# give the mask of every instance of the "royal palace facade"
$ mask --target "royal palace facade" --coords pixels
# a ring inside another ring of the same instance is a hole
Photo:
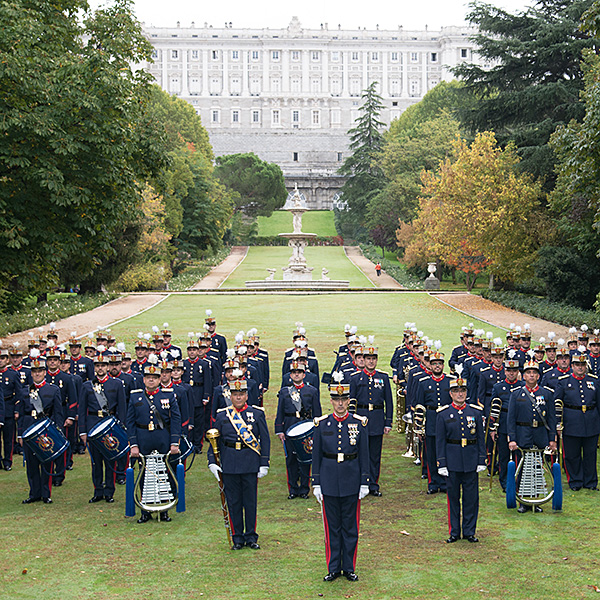
[[[227,24],[221,28],[204,25],[165,27],[144,26],[144,31],[154,48],[152,64],[144,65],[163,89],[189,102],[200,116],[208,132],[216,156],[242,152],[253,152],[265,160],[276,163],[282,168],[289,190],[297,184],[311,209],[331,208],[343,183],[337,171],[348,154],[348,132],[359,114],[361,93],[375,80],[385,108],[380,116],[387,125],[439,83],[452,79],[451,68],[462,62],[480,62],[471,37],[475,31],[465,27],[445,27],[438,31],[406,31],[402,28],[348,30],[323,24],[319,29],[306,29],[295,17],[284,29],[243,29]]]

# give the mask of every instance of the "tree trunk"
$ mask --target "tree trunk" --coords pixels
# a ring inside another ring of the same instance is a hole
[[[491,290],[495,289],[494,288],[494,277],[493,273],[490,272],[489,277],[488,289]]]
[[[471,292],[472,289],[476,279],[476,275],[471,275],[468,273],[466,273],[466,278],[467,292]]]

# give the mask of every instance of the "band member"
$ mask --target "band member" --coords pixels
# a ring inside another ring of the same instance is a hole
[[[285,433],[294,424],[321,416],[322,412],[317,392],[313,386],[304,383],[305,366],[297,361],[293,361],[290,366],[291,385],[282,387],[278,393],[278,404],[275,422],[275,432],[284,445],[285,452],[288,490],[288,499],[300,498],[307,499],[309,491],[310,463],[300,462],[291,445],[286,445],[286,437]]]
[[[94,358],[95,376],[93,380],[84,382],[78,408],[80,437],[85,445],[89,431],[102,420],[110,415],[115,416],[120,422],[125,423],[126,410],[125,389],[123,383],[120,379],[110,378],[108,374],[109,357],[103,346],[98,346],[99,354]],[[92,470],[92,480],[94,487],[94,495],[88,502],[94,503],[104,500],[109,503],[114,502],[115,483],[116,479],[116,461],[108,461],[90,444],[89,448]]]
[[[70,370],[71,374],[76,374],[81,377],[83,381],[88,381],[94,378],[94,366],[93,359],[90,358],[81,354],[82,345],[80,340],[76,338],[77,333],[73,331],[69,340],[69,350],[71,355],[70,364]]]
[[[355,571],[360,517],[360,501],[369,494],[370,468],[369,451],[368,418],[349,413],[350,385],[342,383],[343,373],[334,372],[329,387],[333,413],[314,419],[312,478],[314,495],[322,505],[328,573],[323,581],[332,581],[343,575],[350,581],[358,581]]]
[[[260,548],[256,531],[257,505],[257,480],[267,475],[269,469],[270,449],[270,439],[264,411],[261,407],[247,405],[247,382],[243,378],[230,383],[232,405],[218,410],[214,426],[220,433],[218,440],[221,463],[221,468],[216,464],[212,446],[208,450],[208,466],[217,479],[221,469],[227,502],[233,539],[233,550],[241,550],[245,545],[255,550]]]
[[[502,404],[498,423],[490,435],[492,442],[496,444],[498,459],[498,470],[500,483],[503,491],[506,491],[507,469],[509,458],[509,453],[507,433],[507,419],[510,396],[515,389],[519,388],[523,385],[523,381],[518,379],[519,371],[519,361],[509,357],[504,363],[505,380],[497,383],[492,390],[492,399],[497,398],[501,400]]]
[[[127,431],[131,450],[130,455],[132,459],[139,458],[140,454],[146,456],[156,451],[162,454],[179,454],[179,444],[181,433],[181,417],[178,403],[172,390],[168,389],[160,389],[161,370],[155,355],[151,355],[144,369],[144,390],[133,390],[131,394],[127,414]],[[141,515],[137,522],[143,524],[152,519],[148,511],[142,510]],[[167,511],[161,511],[159,521],[168,522],[172,521]],[[144,479],[141,484],[143,494]],[[169,481],[173,487],[173,481]]]
[[[576,351],[571,358],[572,373],[559,378],[554,397],[563,400],[563,433],[564,465],[569,485],[572,490],[577,491],[583,487],[597,491],[598,482],[597,469],[597,447],[600,430],[600,384],[597,377],[587,372],[586,354],[580,351]]]
[[[427,467],[428,487],[427,494],[431,495],[440,492],[446,492],[446,480],[438,472],[436,453],[436,412],[440,407],[449,405],[451,401],[450,392],[450,378],[443,373],[444,365],[444,354],[438,351],[431,354],[429,358],[431,375],[421,379],[418,386],[416,404],[424,405],[427,410],[425,424],[425,439],[426,451],[425,455]]]
[[[0,451],[0,467],[9,472],[12,468],[13,446],[16,422],[15,417],[17,403],[19,402],[22,386],[19,374],[13,369],[9,367],[9,352],[8,348],[0,348],[0,409],[2,412],[0,431],[0,444],[3,448],[3,452]]]
[[[380,470],[383,435],[388,434],[391,430],[393,411],[391,388],[388,374],[376,369],[378,356],[378,350],[370,339],[370,344],[363,349],[365,364],[363,372],[351,378],[350,385],[350,398],[356,400],[356,414],[368,417],[368,425],[370,465],[369,494],[378,497],[382,495],[378,482]]]
[[[440,408],[437,414],[436,423],[437,464],[439,474],[446,477],[449,521],[449,538],[445,541],[452,544],[462,537],[473,543],[478,542],[476,531],[479,503],[478,473],[486,469],[486,451],[485,447],[482,408],[478,406],[467,404],[467,381],[458,377],[450,383],[451,404]],[[461,522],[461,494],[462,496],[462,525]]]
[[[212,315],[212,310],[208,309],[206,311],[206,316],[205,320],[206,330],[210,335],[211,339],[211,347],[217,351],[219,355],[221,364],[227,359],[227,342],[225,337],[216,333],[216,320]]]
[[[190,392],[192,397],[194,409],[193,414],[194,427],[191,433],[190,440],[197,454],[201,453],[204,433],[205,413],[205,409],[209,404],[212,393],[212,384],[210,364],[199,356],[200,352],[198,341],[193,339],[194,334],[190,331],[187,346],[188,358],[183,361],[184,365],[184,370],[183,381],[191,386]]]
[[[521,454],[520,449],[538,448],[543,449],[549,446],[551,450],[556,451],[556,424],[553,395],[549,389],[538,385],[539,375],[539,366],[537,362],[530,360],[523,365],[523,377],[524,385],[514,391],[510,396],[507,424],[507,435],[509,443],[509,450],[516,453],[516,464],[520,460]],[[521,513],[531,510],[531,506],[521,505],[517,510]],[[534,506],[534,512],[543,512],[542,506]]]
[[[38,420],[49,418],[58,426],[64,422],[64,414],[61,395],[58,387],[46,382],[46,363],[44,358],[39,356],[39,350],[33,349],[31,357],[31,371],[32,383],[22,395],[18,429],[18,443],[23,446],[23,433]],[[29,504],[40,500],[47,504],[52,503],[51,494],[51,483],[52,461],[43,464],[29,447],[25,445],[24,450],[29,488],[29,495],[22,504]]]

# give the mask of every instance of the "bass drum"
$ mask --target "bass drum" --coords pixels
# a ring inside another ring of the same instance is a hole
[[[285,434],[286,438],[286,442],[289,441],[292,450],[297,456],[300,463],[312,463],[312,451],[314,426],[313,422],[306,420],[295,424],[290,427]]]
[[[62,433],[50,419],[46,418],[45,419],[35,423],[26,429],[23,435],[23,442],[37,457],[43,464],[54,460],[69,448],[69,442]]]

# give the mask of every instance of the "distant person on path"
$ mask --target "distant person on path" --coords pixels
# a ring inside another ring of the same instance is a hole
[[[375,266],[376,273],[378,277],[381,275],[382,268],[380,262],[378,262]]]

